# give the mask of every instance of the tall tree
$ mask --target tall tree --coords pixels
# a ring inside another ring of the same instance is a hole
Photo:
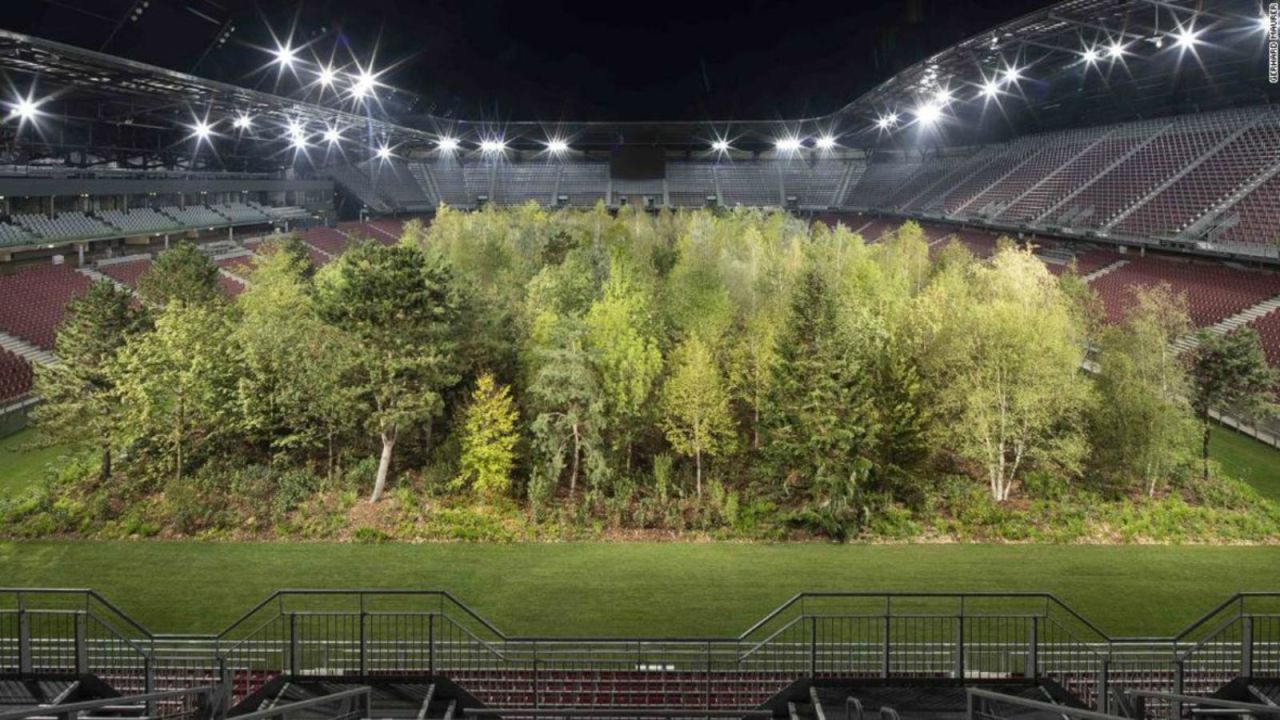
[[[696,492],[700,498],[702,492],[702,455],[714,456],[731,451],[735,443],[736,434],[729,406],[729,394],[724,379],[709,347],[696,335],[683,342],[673,353],[671,374],[664,388],[664,424],[667,439],[678,452],[695,459]]]
[[[611,266],[610,276],[603,289],[603,296],[592,305],[585,318],[593,361],[596,365],[610,425],[614,429],[615,447],[629,467],[631,445],[653,392],[654,385],[662,366],[662,357],[653,328],[655,323],[651,300],[646,289],[636,282],[625,262],[615,259]]]
[[[508,387],[496,383],[491,373],[484,373],[477,379],[476,386],[463,416],[459,484],[468,484],[482,495],[491,498],[506,494],[510,487],[510,476],[515,463],[515,448],[518,438],[516,427],[518,413]]]
[[[349,250],[317,274],[315,296],[320,318],[354,337],[364,389],[374,406],[368,424],[381,440],[382,449],[371,501],[378,502],[384,491],[396,443],[402,431],[429,421],[444,411],[442,393],[459,381],[455,369],[455,336],[459,305],[450,266],[440,253],[405,244],[387,247],[368,241]]]
[[[963,276],[944,274],[929,305],[938,315],[932,321],[944,327],[931,360],[940,371],[934,380],[945,417],[943,439],[958,456],[983,467],[993,499],[1005,502],[1030,463],[1056,464],[1063,472],[1076,472],[1084,454],[1084,439],[1080,427],[1090,390],[1079,372],[1083,354],[1084,328],[1054,279],[1030,251],[1007,248],[997,252],[991,264],[965,269],[962,284],[948,282]]]
[[[578,477],[585,460],[591,478],[598,483],[608,475],[608,467],[603,456],[602,437],[605,425],[605,401],[586,336],[587,330],[580,318],[543,313],[535,321],[533,336],[533,375],[528,389],[534,417],[531,427],[538,459],[532,478],[534,496],[550,496],[568,464],[570,495],[576,493]]]
[[[58,331],[55,348],[60,363],[35,367],[35,391],[43,400],[33,415],[46,440],[61,444],[94,446],[100,454],[100,481],[109,480],[112,470],[112,449],[117,440],[120,408],[116,394],[116,378],[110,371],[110,364],[128,339],[146,325],[146,314],[135,306],[132,295],[105,279],[91,285],[87,293],[68,304],[63,322]]]
[[[1227,410],[1253,416],[1270,412],[1273,406],[1269,399],[1277,382],[1277,373],[1268,365],[1256,330],[1247,326],[1219,336],[1205,330],[1200,333],[1200,343],[1195,352],[1192,369],[1194,387],[1192,405],[1202,427],[1202,463],[1204,480],[1208,481],[1211,432],[1211,410]]]
[[[155,330],[130,336],[111,369],[121,407],[125,442],[156,446],[171,464],[174,480],[181,481],[188,465],[202,459],[239,426],[236,420],[235,386],[238,370],[230,323],[218,306],[175,302],[164,308],[156,317]]]
[[[198,304],[209,303],[222,298],[217,284],[219,273],[217,266],[194,243],[182,242],[167,251],[160,253],[146,273],[139,279],[137,291],[145,303],[155,306],[163,306],[175,301]]]
[[[867,390],[867,371],[842,335],[835,297],[821,268],[814,266],[805,271],[794,293],[790,315],[778,342],[766,420],[766,451],[772,467],[788,486],[799,486],[808,494],[811,509],[824,529],[838,537],[845,534],[849,525],[858,521],[856,503],[867,465],[868,439],[874,432],[874,415]]]
[[[1185,299],[1165,285],[1135,291],[1135,305],[1122,324],[1103,329],[1099,344],[1098,401],[1093,412],[1093,460],[1102,474],[1136,482],[1151,496],[1181,450],[1187,447],[1188,432],[1192,430],[1193,419],[1189,403],[1190,383],[1186,364],[1172,344],[1192,330]]]

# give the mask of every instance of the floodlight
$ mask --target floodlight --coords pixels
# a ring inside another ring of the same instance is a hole
[[[453,152],[457,150],[459,146],[459,141],[453,137],[443,136],[437,141],[438,149],[444,152]]]
[[[252,117],[246,114],[240,114],[233,122],[234,127],[241,130],[245,130],[250,128],[252,124]]]
[[[1257,26],[1259,30],[1265,33],[1270,33],[1272,28],[1272,21],[1269,15],[1264,14],[1257,19]]]
[[[1011,85],[1016,83],[1022,77],[1020,69],[1015,67],[1009,67],[1004,74],[1004,82]]]
[[[547,151],[556,155],[565,153],[569,150],[569,146],[567,142],[562,139],[556,138],[551,138],[546,144]]]
[[[373,93],[376,83],[376,76],[368,70],[362,70],[358,76],[353,76],[352,94],[358,98],[363,98]]]
[[[335,128],[329,128],[325,131],[324,136],[325,139],[330,145],[339,143],[341,139],[341,133]]]
[[[284,67],[291,67],[296,57],[296,51],[287,44],[278,47],[275,51],[276,59],[277,63]]]
[[[1120,59],[1125,53],[1125,46],[1122,44],[1117,42],[1113,42],[1108,46],[1107,55],[1109,59]]]
[[[918,121],[926,126],[935,124],[941,118],[942,112],[942,108],[937,103],[926,103],[919,106],[915,109],[914,113]]]
[[[318,81],[322,87],[327,87],[332,85],[336,76],[334,70],[328,66],[322,66],[318,73]]]
[[[211,127],[207,121],[199,119],[193,127],[194,135],[199,139],[206,139],[211,135],[212,131]]]
[[[506,148],[506,143],[502,138],[484,139],[480,144],[480,149],[483,154],[493,154],[502,153]]]
[[[392,151],[390,147],[386,145],[381,145],[376,152],[378,159],[383,160],[389,160],[392,156]]]
[[[293,135],[291,145],[295,150],[304,150],[308,145],[306,136],[300,133]]]
[[[893,124],[889,116],[880,116],[877,120],[877,127],[882,130],[887,129]]]
[[[729,151],[731,147],[729,141],[726,139],[717,139],[712,144],[712,149],[719,153],[725,153]]]
[[[1197,37],[1198,33],[1191,28],[1180,28],[1174,37],[1176,46],[1183,50],[1193,48],[1198,41]]]
[[[788,136],[775,140],[775,147],[779,152],[788,153],[792,153],[798,151],[802,148],[802,142],[800,138],[793,136]]]
[[[1082,54],[1082,57],[1086,64],[1092,65],[1096,63],[1100,56],[1098,52],[1095,48],[1091,47],[1085,50]]]
[[[995,98],[1000,92],[1000,84],[994,80],[986,80],[982,89],[982,96],[989,98]]]
[[[951,94],[948,89],[943,88],[938,90],[935,94],[933,100],[933,104],[940,108],[951,102],[952,98]]]
[[[39,113],[38,104],[29,98],[19,98],[16,102],[12,104],[13,108],[11,112],[23,121],[29,121],[34,119]]]
[[[819,149],[828,150],[834,148],[836,144],[836,139],[830,135],[822,135],[814,142]]]

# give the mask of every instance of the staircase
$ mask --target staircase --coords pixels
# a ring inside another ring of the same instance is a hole
[[[0,348],[19,356],[34,364],[51,365],[57,362],[56,356],[51,352],[42,349],[15,336],[0,331]]]
[[[1223,335],[1266,315],[1280,308],[1280,296],[1276,296],[1250,307],[1215,324],[1203,329],[1214,334]],[[1196,348],[1200,344],[1198,333],[1194,333],[1181,338],[1174,343],[1174,347],[1180,353],[1188,352]]]
[[[1121,259],[1112,263],[1084,276],[1083,279],[1086,283],[1091,283],[1096,280],[1127,265],[1130,261]]]

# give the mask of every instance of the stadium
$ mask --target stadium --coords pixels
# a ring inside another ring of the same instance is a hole
[[[260,3],[202,0],[23,0],[0,16],[0,517],[0,720],[748,719],[753,720],[1166,720],[1280,718],[1280,4],[1240,0],[1097,0],[849,3],[839,16],[797,30],[788,3],[743,3],[723,18],[710,8],[490,8],[484,3]],[[449,100],[448,78],[480,97],[476,106]],[[788,51],[819,64],[809,81],[786,60]],[[517,120],[490,109],[509,87]],[[696,56],[694,81],[669,71]]]

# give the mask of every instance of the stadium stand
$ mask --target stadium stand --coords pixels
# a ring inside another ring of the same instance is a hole
[[[233,223],[239,224],[248,223],[261,223],[270,221],[270,217],[254,206],[242,203],[227,203],[214,206],[215,211]]]
[[[1251,306],[1280,294],[1280,276],[1274,273],[1246,271],[1224,266],[1153,257],[1132,257],[1124,266],[1097,279],[1091,283],[1106,307],[1108,319],[1113,322],[1122,321],[1134,289],[1165,283],[1187,297],[1192,322],[1201,327],[1212,325]]]
[[[1259,333],[1262,346],[1270,364],[1275,367],[1280,368],[1280,310],[1276,310],[1254,321],[1249,325]]]
[[[0,403],[6,403],[25,396],[31,391],[33,380],[33,370],[31,364],[24,359],[0,346]]]
[[[45,350],[53,350],[57,327],[62,320],[64,308],[68,302],[86,292],[90,284],[90,280],[67,265],[48,265],[24,268],[15,274],[0,276],[0,297],[5,299],[0,304],[0,330],[15,336]]]
[[[140,235],[180,230],[184,225],[172,217],[154,209],[144,207],[125,210],[109,210],[98,213],[102,220],[125,235]]]
[[[207,206],[201,205],[190,205],[183,207],[168,207],[162,208],[163,212],[172,216],[187,227],[196,228],[206,227],[211,228],[228,224],[229,219]]]
[[[97,271],[130,288],[136,288],[141,277],[150,269],[152,263],[150,255],[138,255],[97,263]]]
[[[322,227],[313,227],[302,232],[301,237],[304,243],[315,248],[331,257],[339,255],[348,247],[351,241],[346,235],[337,229]]]
[[[66,212],[53,215],[31,214],[17,214],[12,219],[23,227],[32,235],[43,240],[63,240],[112,235],[113,229],[96,218],[79,212]]]

